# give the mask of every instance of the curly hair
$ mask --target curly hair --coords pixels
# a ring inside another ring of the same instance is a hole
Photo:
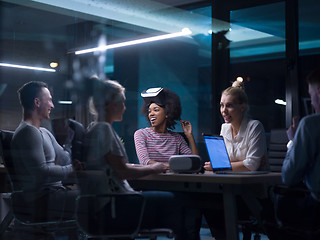
[[[181,117],[181,113],[182,111],[180,99],[178,95],[174,92],[168,89],[169,88],[165,88],[162,90],[165,96],[165,103],[163,107],[165,111],[167,118],[166,128],[171,130],[175,129],[175,125],[178,123],[175,121],[179,121]],[[146,120],[150,123],[148,115],[149,115],[149,106],[153,103],[152,100],[150,104],[148,104],[144,101],[141,108],[141,113],[145,116]]]

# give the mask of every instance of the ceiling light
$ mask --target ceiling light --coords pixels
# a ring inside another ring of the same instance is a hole
[[[60,104],[69,105],[73,104],[72,103],[72,101],[70,100],[61,100],[57,102]]]
[[[50,65],[51,68],[57,68],[58,67],[58,63],[56,62],[51,62]]]
[[[236,81],[243,82],[244,81],[242,77],[238,77],[237,76]]]
[[[78,55],[93,52],[100,51],[104,51],[108,49],[112,49],[126,46],[135,45],[149,42],[162,40],[172,38],[183,36],[186,36],[192,34],[192,32],[187,28],[183,28],[182,31],[174,33],[156,36],[142,39],[134,40],[126,42],[118,43],[109,45],[105,45],[94,48],[87,49],[76,51],[75,54]]]
[[[23,69],[34,70],[41,71],[56,72],[56,70],[54,69],[45,68],[35,67],[29,66],[19,65],[7,63],[0,63],[0,66],[6,67],[17,68]]]
[[[280,99],[276,99],[275,102],[277,104],[286,106],[286,102]]]

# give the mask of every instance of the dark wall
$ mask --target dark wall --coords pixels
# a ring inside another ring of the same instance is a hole
[[[240,63],[232,64],[231,71],[231,80],[235,80],[239,76],[243,77],[245,82],[245,88],[249,101],[249,113],[252,118],[259,120],[263,123],[264,127],[267,132],[274,128],[285,128],[285,106],[276,104],[275,99],[281,99],[285,101],[285,85],[286,81],[285,77],[286,71],[285,59],[274,59],[274,60]]]

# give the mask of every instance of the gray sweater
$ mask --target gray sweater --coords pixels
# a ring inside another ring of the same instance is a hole
[[[62,187],[61,180],[66,179],[73,170],[71,163],[71,159],[68,152],[65,151],[57,142],[52,134],[47,129],[43,128],[38,129],[34,126],[24,121],[22,121],[15,132],[11,144],[11,148],[15,170],[19,178],[20,185],[22,186],[23,190],[41,190],[52,187]]]

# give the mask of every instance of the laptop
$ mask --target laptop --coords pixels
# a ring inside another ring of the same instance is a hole
[[[230,174],[245,175],[264,174],[269,172],[267,171],[246,171],[238,172],[232,171],[232,168],[224,140],[222,136],[213,135],[207,134],[203,134],[203,136],[207,151],[212,168],[213,171],[218,174]]]

